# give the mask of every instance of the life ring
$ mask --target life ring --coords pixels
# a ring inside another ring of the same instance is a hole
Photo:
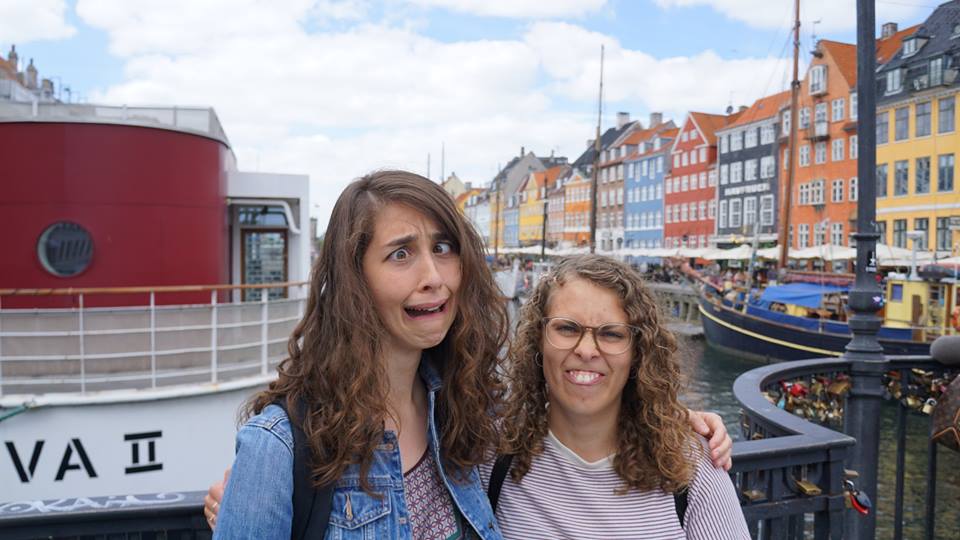
[[[955,330],[960,331],[960,305],[954,307],[951,314],[951,321],[952,325]]]

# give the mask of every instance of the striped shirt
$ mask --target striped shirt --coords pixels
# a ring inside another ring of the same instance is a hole
[[[690,483],[684,528],[680,525],[673,494],[658,490],[641,492],[634,490],[622,495],[614,493],[623,484],[613,467],[612,456],[593,462],[586,462],[549,433],[545,441],[543,453],[533,458],[530,470],[519,483],[513,482],[508,475],[503,484],[496,515],[505,538],[510,539],[698,539],[714,539],[733,540],[750,538],[734,487],[727,473],[713,467],[705,451],[698,461],[695,474]],[[480,466],[481,477],[485,487],[489,484],[492,462]]]

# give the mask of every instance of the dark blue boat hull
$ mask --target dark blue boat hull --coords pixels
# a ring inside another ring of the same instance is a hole
[[[737,355],[765,361],[796,360],[840,356],[852,337],[847,335],[818,332],[766,320],[760,317],[745,314],[729,307],[717,304],[701,296],[699,300],[701,318],[706,338],[711,345]],[[880,339],[885,355],[929,355],[929,343]]]

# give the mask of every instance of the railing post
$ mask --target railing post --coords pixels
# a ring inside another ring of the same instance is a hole
[[[156,389],[156,321],[155,298],[155,291],[150,290],[150,344],[151,366],[151,387]]]
[[[852,385],[844,411],[844,431],[858,441],[848,456],[848,467],[859,472],[858,487],[868,495],[876,507],[882,380],[885,364],[882,347],[876,337],[882,322],[877,315],[884,297],[875,280],[877,269],[876,243],[879,236],[876,230],[876,95],[875,0],[857,0],[858,179],[857,228],[855,235],[857,253],[856,280],[847,301],[853,313],[848,322],[854,336],[844,352],[844,358],[850,360]],[[844,539],[871,539],[875,537],[876,511],[864,516],[848,510],[844,526]]]
[[[218,370],[218,317],[217,292],[215,289],[211,291],[211,382],[215,384],[218,380],[217,372]]]
[[[261,287],[261,374],[266,375],[268,371],[268,318],[267,289]]]
[[[84,324],[84,294],[80,292],[79,297],[78,324],[79,326],[79,346],[80,368],[80,373],[81,393],[85,393],[86,389],[85,382],[85,347]]]

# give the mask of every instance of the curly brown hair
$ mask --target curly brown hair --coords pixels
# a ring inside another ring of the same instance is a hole
[[[243,417],[253,416],[278,399],[284,399],[293,417],[301,398],[306,405],[305,418],[290,418],[302,426],[310,446],[314,481],[317,486],[335,482],[349,465],[359,463],[363,488],[369,492],[367,479],[375,447],[382,442],[387,406],[388,381],[380,351],[386,332],[365,282],[362,267],[363,256],[374,235],[375,214],[390,202],[406,205],[431,218],[449,239],[460,258],[461,274],[457,314],[442,343],[424,352],[424,361],[430,361],[443,378],[436,402],[440,443],[446,468],[457,477],[480,462],[498,442],[496,425],[492,413],[501,402],[502,392],[498,375],[499,353],[507,337],[508,321],[505,307],[484,259],[484,243],[441,186],[410,172],[388,170],[372,173],[349,184],[334,206],[320,254],[313,268],[305,313],[288,340],[289,357],[280,363],[278,378],[246,404]]]
[[[552,293],[569,280],[583,279],[617,294],[630,324],[640,329],[634,342],[631,375],[621,397],[614,468],[625,485],[623,491],[661,489],[672,493],[684,489],[689,483],[694,471],[690,448],[701,449],[694,443],[688,423],[688,410],[677,400],[683,384],[680,369],[676,356],[677,346],[674,336],[664,327],[658,306],[639,274],[627,265],[603,256],[588,255],[570,257],[560,261],[539,283],[521,312],[519,323],[509,354],[509,393],[506,397],[500,453],[515,455],[510,476],[518,483],[529,470],[533,457],[543,452],[543,443],[548,431],[547,407],[549,400],[545,376],[537,356],[542,353],[543,330],[542,319],[547,316]]]

